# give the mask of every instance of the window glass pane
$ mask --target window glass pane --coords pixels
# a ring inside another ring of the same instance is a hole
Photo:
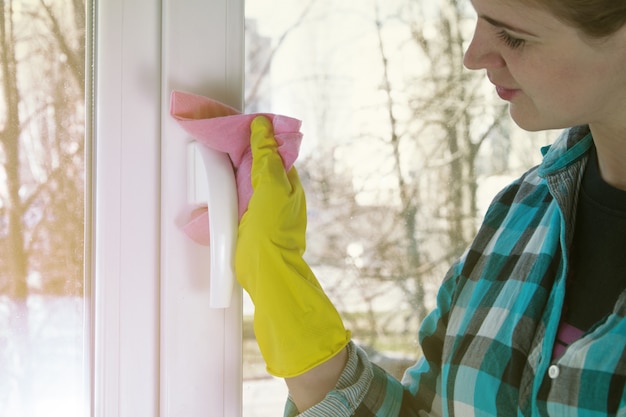
[[[277,112],[302,119],[304,138],[297,166],[307,195],[308,213],[307,259],[357,341],[377,363],[397,377],[422,354],[416,340],[420,322],[434,306],[434,296],[445,273],[473,237],[487,204],[499,189],[540,159],[539,147],[548,141],[550,133],[528,134],[510,124],[507,106],[498,98],[482,72],[465,70],[461,62],[476,19],[469,2],[397,0],[366,2],[246,0],[246,112]],[[244,325],[244,416],[274,416],[285,402],[286,388],[264,372],[252,329],[252,308],[248,302]]]
[[[84,415],[85,377],[85,342],[84,299],[86,283],[84,278],[85,132],[85,0],[5,0],[0,5],[0,168],[0,408],[2,415],[16,417]]]

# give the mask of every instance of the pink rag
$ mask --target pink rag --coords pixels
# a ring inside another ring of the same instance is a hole
[[[267,116],[272,122],[279,152],[286,170],[290,169],[298,156],[302,135],[300,131],[301,121],[290,117],[266,113],[250,114],[242,114],[235,109],[215,100],[192,94],[175,91],[171,93],[170,114],[196,141],[217,151],[227,153],[234,167],[238,194],[239,220],[247,209],[252,192],[251,175],[252,156],[250,148],[250,124],[257,115]],[[183,231],[196,242],[205,245],[209,245],[208,211],[206,207],[192,209],[186,216],[186,222],[182,227]]]

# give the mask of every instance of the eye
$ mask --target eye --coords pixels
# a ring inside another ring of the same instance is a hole
[[[497,36],[503,41],[506,46],[512,49],[516,49],[524,45],[525,44],[525,40],[511,36],[510,34],[503,30],[498,32]]]

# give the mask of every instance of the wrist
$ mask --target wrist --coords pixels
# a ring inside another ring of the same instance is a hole
[[[323,400],[327,393],[334,389],[346,365],[348,357],[348,351],[346,346],[334,356],[325,362],[298,376],[285,379],[287,385],[289,390],[289,395],[299,411],[302,412]]]

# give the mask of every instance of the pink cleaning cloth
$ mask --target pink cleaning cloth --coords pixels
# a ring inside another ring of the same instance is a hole
[[[203,145],[218,151],[227,153],[233,165],[235,173],[238,196],[239,220],[247,209],[252,192],[251,175],[252,156],[250,146],[250,124],[255,117],[261,115],[268,117],[272,122],[279,152],[286,170],[290,169],[298,156],[302,135],[300,131],[301,121],[290,117],[268,113],[244,114],[229,106],[212,99],[188,93],[173,91],[171,95],[170,114],[190,136]],[[208,211],[206,207],[196,208],[188,213],[182,229],[193,240],[204,245],[209,245]]]

